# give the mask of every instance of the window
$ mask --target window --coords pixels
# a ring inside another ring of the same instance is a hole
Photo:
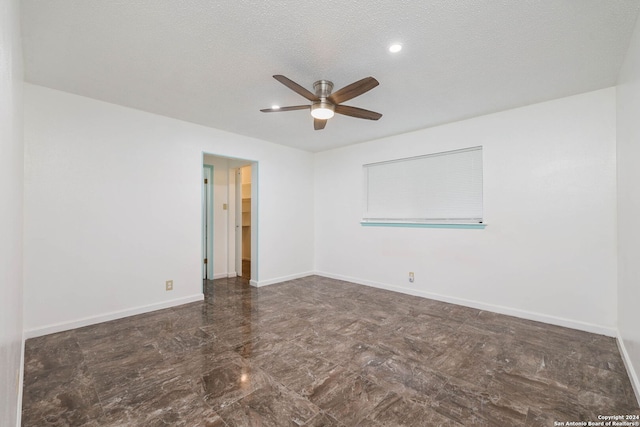
[[[467,149],[457,150],[364,165],[364,211],[362,224],[366,225],[455,224],[483,224],[482,165],[482,147],[473,147]]]

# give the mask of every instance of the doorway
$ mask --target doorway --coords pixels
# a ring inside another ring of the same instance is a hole
[[[237,180],[240,184],[236,190],[239,195],[237,199],[237,208],[240,213],[239,224],[240,222],[240,228],[237,234],[237,251],[238,255],[236,259],[241,262],[237,263],[237,268],[240,273],[239,276],[247,280],[251,280],[251,230],[252,226],[251,215],[251,203],[252,199],[251,194],[251,166],[244,166],[237,169]]]
[[[210,280],[231,277],[242,277],[249,281],[251,285],[258,286],[258,244],[257,200],[259,187],[258,180],[258,163],[251,160],[226,157],[213,154],[203,153],[202,227],[203,278]],[[208,173],[212,176],[205,184]]]

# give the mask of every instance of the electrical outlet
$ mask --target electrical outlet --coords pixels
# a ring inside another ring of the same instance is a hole
[[[173,280],[167,280],[166,283],[166,291],[172,291],[173,289]]]
[[[414,272],[409,272],[409,282],[413,283],[415,279],[415,277]]]

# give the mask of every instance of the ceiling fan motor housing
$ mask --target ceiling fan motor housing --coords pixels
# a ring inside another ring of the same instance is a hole
[[[331,81],[323,80],[318,80],[313,85],[315,92],[316,96],[322,100],[326,99],[331,93],[333,88],[333,84]]]

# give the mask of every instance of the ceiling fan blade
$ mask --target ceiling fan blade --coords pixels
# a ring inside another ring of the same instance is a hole
[[[262,109],[259,111],[264,112],[277,112],[290,111],[297,110],[310,109],[310,105],[300,105],[296,106],[289,106],[287,107],[273,108]]]
[[[274,75],[273,77],[281,83],[302,96],[311,101],[317,101],[320,99],[316,95],[293,81],[282,75]]]
[[[335,113],[337,113],[357,118],[372,120],[377,120],[381,118],[382,114],[368,110],[360,108],[342,105],[335,105]]]
[[[380,84],[375,78],[371,77],[367,77],[344,87],[331,95],[328,98],[332,103],[337,104],[347,101],[364,93],[374,88]]]
[[[327,120],[325,119],[315,119],[314,117],[314,129],[317,130],[322,130],[326,126]]]

